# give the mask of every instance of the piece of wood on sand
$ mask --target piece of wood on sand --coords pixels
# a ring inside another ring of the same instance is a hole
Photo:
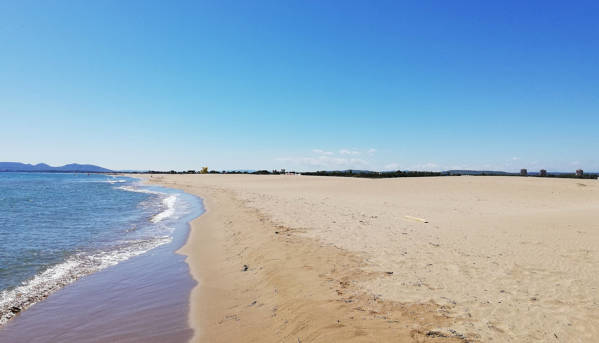
[[[411,220],[419,221],[423,223],[428,223],[428,220],[422,218],[406,215],[404,217]]]

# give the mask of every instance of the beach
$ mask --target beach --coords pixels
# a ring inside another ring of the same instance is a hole
[[[206,213],[192,222],[190,236],[180,252],[185,254],[193,276],[199,283],[191,292],[189,322],[194,331],[193,342],[361,342],[384,341],[413,342],[533,342],[592,342],[599,334],[599,211],[599,185],[596,180],[507,177],[450,177],[371,179],[282,175],[278,176],[240,175],[153,175],[147,182],[177,188],[204,198]]]
[[[463,343],[599,342],[599,97],[595,91],[599,75],[599,2],[445,1],[12,1],[0,2],[2,153],[0,157],[0,343],[334,343],[338,342]]]

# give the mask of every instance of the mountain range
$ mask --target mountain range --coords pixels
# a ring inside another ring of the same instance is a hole
[[[87,164],[69,164],[57,167],[54,167],[44,163],[35,164],[35,165],[16,162],[0,162],[0,172],[113,172],[111,170],[101,167],[95,165]]]

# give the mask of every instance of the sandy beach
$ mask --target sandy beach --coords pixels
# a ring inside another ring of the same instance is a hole
[[[194,342],[384,342],[594,342],[599,334],[599,183],[595,180],[506,177],[452,177],[369,179],[297,176],[219,175],[153,175],[148,182],[181,189],[204,198],[206,213],[194,221],[188,241],[181,251],[186,255],[192,275],[200,282],[192,292],[190,303],[190,324],[195,330]]]
[[[0,1],[0,105],[3,150],[0,159],[0,343],[286,343],[405,342],[599,343],[599,93],[599,1],[217,1],[7,1]]]

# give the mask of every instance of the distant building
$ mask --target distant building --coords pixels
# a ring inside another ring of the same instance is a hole
[[[541,169],[539,175],[542,177],[546,177],[547,175],[547,171],[545,169]]]
[[[521,169],[520,171],[520,175],[523,176],[527,176],[527,169]]]
[[[582,177],[583,175],[583,171],[582,169],[578,169],[577,171],[576,169],[576,176],[578,177]]]

